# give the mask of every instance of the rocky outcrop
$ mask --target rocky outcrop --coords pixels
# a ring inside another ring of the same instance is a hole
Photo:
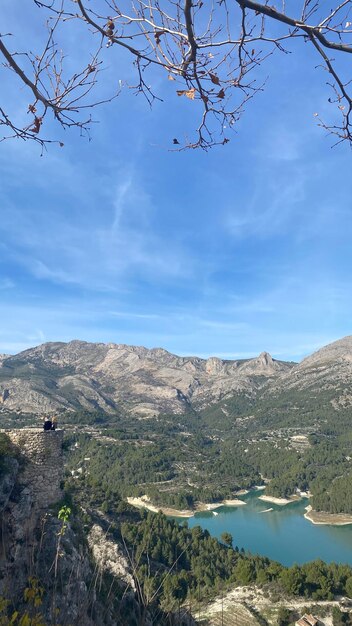
[[[106,572],[110,573],[124,583],[127,589],[135,592],[136,588],[129,564],[126,557],[117,543],[109,539],[107,534],[98,524],[94,524],[90,530],[88,536],[88,544],[90,548],[96,564],[101,573]]]
[[[62,455],[63,431],[47,432],[36,429],[24,429],[5,432],[13,444],[14,457],[7,458],[0,481],[0,504],[2,535],[0,551],[0,596],[7,598],[19,609],[23,603],[23,593],[31,577],[38,578],[45,591],[41,609],[49,623],[55,624],[60,614],[60,623],[71,623],[80,626],[92,624],[87,617],[90,600],[88,592],[90,569],[89,559],[69,526],[60,540],[60,550],[58,554],[58,544],[62,523],[49,507],[54,504],[62,497],[63,462]],[[63,594],[62,580],[66,580],[67,583]]]
[[[9,395],[9,390],[5,388],[0,394],[0,404],[4,404],[7,399],[8,399]]]
[[[344,363],[349,364],[352,372],[352,336],[347,336],[343,338],[325,346],[304,359],[297,367],[298,370],[305,370],[311,367],[321,366],[330,364],[331,365],[339,363]]]
[[[98,567],[102,580],[107,570],[115,576],[118,585],[131,590],[130,604],[134,602],[133,579],[118,547],[104,539],[103,531],[96,525],[90,533],[90,550],[82,532],[74,532],[70,523],[65,523],[58,518],[57,509],[52,508],[62,496],[63,461],[62,456],[62,431],[45,431],[37,429],[24,429],[5,432],[13,444],[13,455],[6,458],[0,477],[0,500],[1,530],[0,555],[0,597],[6,598],[20,611],[25,611],[24,592],[33,577],[44,588],[43,603],[40,609],[47,624],[57,624],[75,626],[119,626],[123,623],[110,607],[100,601],[96,584],[96,572]],[[97,564],[91,559],[91,551],[97,558]],[[78,520],[73,520],[78,531],[80,527]],[[103,560],[107,560],[105,568]]]
[[[326,346],[307,357],[300,363],[291,368],[272,384],[267,392],[276,396],[282,392],[297,391],[301,393],[306,391],[312,394],[318,394],[321,399],[324,391],[333,396],[329,403],[336,409],[345,408],[352,405],[352,396],[350,390],[350,382],[352,374],[352,336],[348,336]]]
[[[14,458],[9,457],[4,460],[5,469],[2,470],[3,472],[0,483],[0,511],[3,511],[6,507],[8,503],[10,497],[15,485],[19,467],[18,461]]]

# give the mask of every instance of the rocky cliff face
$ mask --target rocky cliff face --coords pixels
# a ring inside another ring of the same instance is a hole
[[[87,583],[89,579],[90,567],[89,560],[69,527],[62,538],[59,558],[60,562],[56,569],[58,538],[62,524],[49,508],[62,497],[61,483],[63,476],[62,443],[62,431],[44,433],[34,428],[6,432],[13,444],[16,456],[7,459],[0,482],[0,510],[2,521],[2,537],[0,555],[0,596],[8,598],[18,610],[24,604],[23,597],[24,589],[28,587],[31,577],[38,579],[45,589],[42,610],[49,623],[56,623],[58,614],[62,623],[89,624],[87,614],[89,603]],[[69,581],[63,594],[62,579]]]
[[[316,419],[334,412],[338,413],[342,410],[347,411],[352,405],[351,379],[352,375],[352,337],[348,336],[324,347],[307,357],[301,362],[271,381],[262,388],[261,399],[265,401],[268,415],[274,414],[291,415],[287,420],[293,420],[297,424],[300,420],[302,425],[311,419],[314,413]]]
[[[278,380],[274,382],[271,388],[272,393],[284,390],[315,391],[319,394],[326,391],[333,391],[335,396],[332,402],[335,407],[352,405],[352,396],[350,392],[350,382],[352,374],[352,336],[348,336],[326,346],[304,359],[301,363],[296,365],[287,372]]]
[[[110,545],[105,533],[97,524],[92,529],[89,542],[97,558],[97,563],[91,558],[88,543],[74,532],[69,523],[62,533],[62,523],[51,507],[62,497],[61,483],[63,472],[62,447],[62,431],[49,432],[33,429],[6,431],[14,446],[15,455],[7,458],[0,477],[0,510],[2,535],[0,545],[0,597],[6,598],[20,611],[26,609],[23,593],[32,576],[44,587],[43,603],[40,610],[48,624],[79,626],[110,626],[121,623],[113,611],[113,606],[103,605],[96,594],[96,567],[99,569],[100,585],[105,573],[113,569],[117,587],[127,590],[124,597],[134,603],[133,581],[126,562],[117,546]],[[102,560],[107,554],[111,555],[109,561]]]
[[[352,397],[349,392],[349,381],[352,374],[352,337],[346,337],[323,348],[297,364],[275,360],[266,351],[251,359],[230,361],[217,358],[180,357],[160,348],[153,349],[119,344],[96,344],[78,341],[66,343],[47,343],[13,356],[9,356],[0,361],[0,408],[42,415],[51,411],[83,409],[90,411],[101,410],[107,413],[115,413],[121,410],[136,416],[151,416],[163,413],[183,413],[189,408],[200,409],[240,394],[252,397],[263,392],[267,395],[285,392],[291,389],[337,389],[336,406],[346,406],[352,404]]]
[[[41,414],[59,409],[76,409],[101,410],[112,413],[120,409],[145,416],[168,412],[181,413],[191,405],[203,406],[215,402],[229,394],[243,393],[252,394],[267,380],[276,379],[291,369],[293,364],[275,360],[265,352],[255,359],[226,361],[213,357],[206,360],[195,357],[179,357],[159,348],[149,349],[142,347],[113,344],[94,344],[78,341],[67,343],[48,343],[4,359],[0,365],[0,394],[7,390],[4,406],[11,410]]]

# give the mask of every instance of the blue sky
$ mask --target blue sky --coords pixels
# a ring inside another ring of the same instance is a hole
[[[252,101],[227,146],[209,151],[170,152],[173,137],[182,137],[195,125],[194,102],[178,98],[162,75],[154,77],[159,92],[166,100],[150,109],[145,101],[126,88],[115,102],[96,110],[91,142],[72,131],[64,133],[65,148],[51,147],[42,158],[37,145],[15,141],[0,143],[0,352],[13,353],[46,341],[82,340],[160,346],[178,354],[215,355],[226,358],[253,356],[264,350],[281,359],[297,360],[323,345],[351,333],[351,266],[352,254],[351,151],[346,144],[331,150],[332,140],[315,125],[314,112],[326,114],[328,93],[325,87],[326,75],[313,67],[317,62],[304,45],[296,54],[272,57],[262,74],[269,77],[265,92]],[[107,79],[128,79],[132,70],[127,58],[121,64],[111,63],[106,72]],[[3,71],[1,78],[11,107],[22,106],[15,93],[19,88]],[[19,32],[29,25],[29,35],[35,37],[39,25],[28,16],[19,17]],[[4,1],[10,25],[14,3]]]

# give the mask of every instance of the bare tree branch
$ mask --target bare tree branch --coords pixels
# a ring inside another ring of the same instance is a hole
[[[335,106],[341,121],[331,123],[323,122],[318,114],[318,123],[341,141],[352,142],[352,93],[349,73],[346,79],[341,59],[352,52],[352,0],[332,1],[328,8],[323,0],[303,0],[295,3],[296,16],[292,14],[289,4],[282,0],[273,0],[270,4],[253,0],[218,0],[212,4],[197,0],[122,0],[120,6],[113,0],[32,0],[34,13],[37,9],[44,18],[43,27],[47,32],[41,51],[21,50],[16,46],[15,32],[10,43],[0,33],[0,71],[10,73],[27,89],[28,99],[25,112],[29,113],[30,123],[24,125],[6,104],[6,93],[0,97],[0,125],[4,129],[3,138],[15,137],[38,142],[43,147],[54,140],[46,136],[48,115],[62,128],[78,128],[81,133],[88,132],[92,119],[86,112],[103,103],[111,101],[119,92],[115,89],[105,98],[99,98],[99,80],[106,56],[111,64],[122,55],[130,54],[137,78],[134,90],[145,97],[150,105],[158,97],[149,81],[149,74],[154,78],[155,71],[165,72],[169,81],[174,81],[176,96],[188,99],[194,110],[196,136],[189,138],[170,138],[176,150],[200,147],[204,149],[230,141],[230,129],[235,128],[249,101],[264,88],[267,72],[261,79],[261,72],[275,52],[292,53],[291,40],[297,46],[302,42],[308,45],[330,77],[326,84],[331,91],[328,101]],[[94,48],[85,62],[71,51],[65,52],[65,35],[67,28],[76,28],[77,34],[92,42]],[[329,57],[330,50],[340,55],[338,60]]]
[[[325,47],[349,53],[352,53],[352,46],[330,41],[323,35],[321,31],[323,23],[328,23],[347,2],[344,2],[324,20],[317,26],[313,26],[303,22],[300,20],[292,18],[283,13],[278,12],[276,9],[250,0],[235,0],[241,7],[250,9],[293,27],[301,30],[310,36],[313,35]]]

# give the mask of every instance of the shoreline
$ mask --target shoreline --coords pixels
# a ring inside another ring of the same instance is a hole
[[[225,506],[233,507],[245,505],[246,503],[239,499],[228,499],[214,503],[206,503],[198,502],[195,507],[195,509],[184,510],[180,510],[169,507],[162,506],[158,507],[151,502],[149,497],[147,495],[139,497],[127,497],[126,499],[129,504],[137,508],[143,508],[156,513],[161,512],[168,516],[186,518],[194,517],[196,513],[201,512],[212,511]]]
[[[209,503],[197,502],[194,509],[181,510],[165,506],[158,506],[152,503],[149,496],[145,495],[140,497],[127,497],[126,499],[129,504],[137,508],[142,508],[155,513],[161,512],[169,517],[190,518],[194,517],[196,513],[207,512],[211,512],[225,506],[232,507],[236,507],[246,505],[246,502],[238,498],[228,499],[213,503]],[[337,514],[315,511],[310,504],[305,509],[304,518],[315,525],[320,525],[343,526],[352,525],[352,515],[341,513]],[[292,503],[300,501],[302,498],[298,496],[293,496],[290,498],[278,498],[263,495],[258,497],[258,500],[275,504],[279,506],[285,506]],[[260,512],[258,513],[267,513],[273,511],[272,507]]]
[[[185,518],[194,517],[194,511],[190,510],[180,510],[174,509],[167,507],[158,507],[152,504],[147,496],[143,496],[141,497],[127,497],[126,499],[129,504],[137,508],[143,508],[155,513],[162,512],[167,516],[171,516]]]
[[[326,512],[314,511],[311,505],[309,505],[305,508],[306,512],[303,517],[315,525],[324,525],[341,526],[352,525],[352,515],[342,513],[336,514]]]
[[[258,500],[263,500],[261,501],[272,503],[281,506],[285,506],[292,503],[297,502],[301,500],[301,496],[295,496],[295,495],[288,498],[279,498],[272,496],[263,495],[258,497]]]
[[[228,507],[235,506],[239,506],[246,505],[246,502],[243,501],[237,498],[233,499],[226,499],[222,501],[217,505],[222,506],[230,506]]]

